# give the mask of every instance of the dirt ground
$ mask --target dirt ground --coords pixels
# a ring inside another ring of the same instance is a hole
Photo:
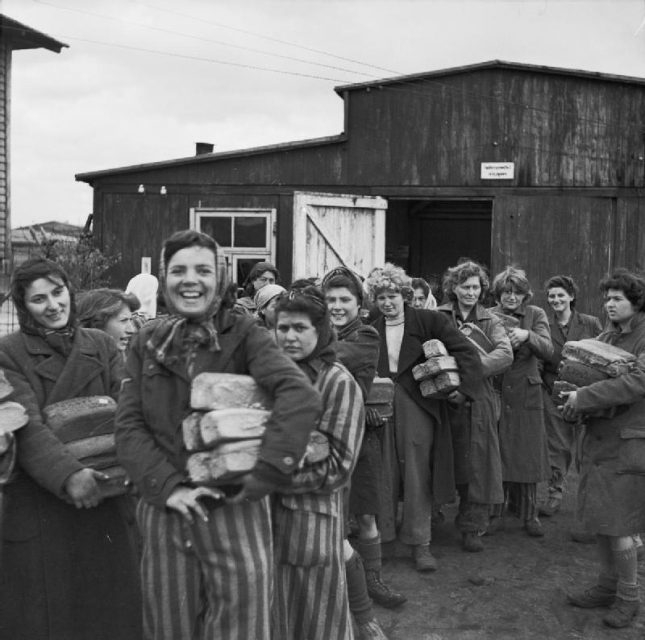
[[[630,629],[614,630],[603,625],[602,618],[607,609],[583,610],[566,604],[565,595],[568,591],[591,585],[597,574],[595,544],[582,544],[571,541],[569,534],[573,524],[574,497],[576,481],[573,477],[569,482],[562,510],[552,518],[542,518],[546,534],[544,538],[530,538],[522,529],[519,519],[507,516],[505,530],[484,538],[485,552],[472,554],[461,550],[460,537],[453,524],[455,505],[444,507],[446,520],[433,531],[432,551],[439,564],[437,572],[422,574],[415,570],[407,549],[399,545],[384,549],[388,555],[383,568],[383,576],[389,583],[408,597],[408,602],[394,612],[374,605],[376,614],[390,640],[630,640],[645,640],[645,606],[636,622]],[[645,560],[640,560],[640,584],[645,586]]]

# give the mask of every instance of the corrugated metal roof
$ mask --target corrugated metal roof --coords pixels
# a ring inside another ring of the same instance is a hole
[[[0,32],[3,38],[7,38],[11,45],[11,49],[27,49],[44,48],[59,53],[65,47],[69,46],[39,31],[21,23],[3,14],[0,14]]]
[[[598,72],[520,63],[498,60],[493,60],[485,62],[413,74],[396,76],[377,80],[335,86],[335,91],[340,95],[347,91],[351,91],[394,84],[408,83],[488,69],[498,69],[523,70],[534,73],[540,73],[590,78],[599,80],[641,85],[645,83],[645,78],[615,75]]]
[[[223,152],[211,153],[206,153],[175,159],[127,166],[116,168],[76,174],[74,178],[78,181],[91,183],[94,179],[117,174],[135,172],[189,164],[197,164],[214,160],[238,157],[293,150],[303,148],[343,143],[347,140],[344,134],[304,140]]]

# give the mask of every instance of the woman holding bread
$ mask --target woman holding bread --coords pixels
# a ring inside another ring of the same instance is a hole
[[[460,499],[457,526],[462,535],[462,544],[465,551],[475,552],[484,550],[481,537],[488,528],[490,506],[504,501],[498,431],[498,424],[500,413],[500,401],[499,394],[493,385],[493,378],[503,373],[513,363],[513,352],[510,341],[503,326],[496,316],[481,305],[481,301],[486,295],[489,285],[488,275],[479,264],[469,261],[448,269],[444,279],[444,292],[449,302],[438,307],[438,311],[444,313],[457,328],[476,345],[482,366],[481,392],[476,400],[468,405],[448,405],[455,461],[455,479]]]
[[[274,628],[276,640],[348,640],[353,639],[343,555],[343,489],[348,483],[357,460],[363,435],[364,413],[363,396],[356,380],[337,359],[336,342],[323,292],[315,286],[305,286],[280,297],[276,307],[276,336],[278,344],[308,377],[322,397],[322,417],[311,425],[327,437],[330,452],[326,458],[314,463],[304,463],[294,472],[291,486],[279,488],[275,502],[274,523],[276,570],[276,586],[274,602]]]
[[[569,603],[581,608],[612,607],[603,620],[608,626],[617,628],[629,626],[639,612],[639,596],[637,552],[633,534],[645,531],[645,428],[643,420],[645,413],[645,278],[624,269],[618,269],[599,284],[605,299],[605,309],[611,325],[598,336],[598,340],[637,356],[627,371],[616,377],[603,379],[570,392],[563,408],[564,419],[575,420],[581,416],[587,426],[582,446],[582,460],[578,493],[577,514],[586,530],[596,534],[600,567],[597,581],[591,588],[569,596]]]
[[[373,323],[380,336],[380,352],[377,372],[380,377],[390,377],[394,382],[394,421],[385,426],[383,449],[384,484],[383,511],[379,520],[383,540],[389,542],[397,537],[396,519],[399,497],[402,489],[403,511],[398,536],[403,543],[411,547],[415,566],[418,571],[436,571],[436,561],[430,551],[432,504],[447,504],[453,500],[455,491],[452,442],[447,411],[447,402],[459,404],[476,398],[481,386],[482,368],[475,348],[452,324],[448,317],[436,311],[415,309],[404,302],[411,294],[410,279],[402,268],[386,262],[383,267],[372,271],[366,282],[371,296],[382,315]],[[425,361],[423,344],[430,339],[438,339],[456,360],[461,380],[460,386],[441,399],[424,397],[412,373],[413,367]]]
[[[542,395],[539,362],[550,357],[553,350],[547,316],[541,308],[528,304],[533,294],[524,270],[509,266],[494,278],[491,290],[498,305],[491,310],[500,317],[507,331],[514,353],[513,365],[503,374],[501,382],[501,402],[502,406],[499,430],[499,437],[505,493],[505,503],[508,509],[520,518],[528,535],[536,537],[544,536],[544,532],[538,517],[537,494],[537,483],[548,479],[549,471],[546,432],[544,424]],[[503,511],[500,505],[494,512],[489,532],[493,531],[501,522]]]
[[[547,436],[551,474],[548,484],[548,494],[546,502],[540,506],[539,514],[548,517],[553,516],[560,508],[563,496],[565,478],[572,461],[572,453],[579,430],[575,424],[564,422],[560,409],[555,406],[552,396],[554,383],[558,376],[558,371],[562,358],[562,350],[564,342],[597,337],[602,330],[601,321],[596,317],[578,312],[576,306],[578,287],[571,277],[564,275],[555,275],[547,280],[544,286],[547,296],[547,302],[550,308],[549,325],[553,346],[553,352],[550,358],[544,361],[543,378],[544,413]]]
[[[270,638],[270,596],[273,579],[272,534],[268,495],[281,487],[291,487],[292,475],[304,453],[311,428],[319,414],[320,397],[303,374],[250,315],[231,313],[225,264],[218,260],[218,247],[211,237],[193,230],[176,231],[163,245],[160,278],[169,316],[147,322],[136,335],[131,346],[117,414],[116,436],[118,456],[141,494],[136,513],[143,540],[142,577],[145,639],[163,640],[224,638],[234,640]],[[191,381],[203,371],[251,375],[274,403],[255,468],[238,480],[239,492],[227,497],[219,488],[192,485],[186,471],[187,451],[182,435],[182,420],[190,413]]]
[[[16,471],[5,489],[5,505],[0,583],[0,637],[15,640],[57,640],[118,639],[135,640],[141,639],[141,615],[134,522],[128,520],[127,496],[105,498],[102,490],[107,476],[78,460],[58,436],[46,419],[49,404],[92,396],[117,396],[122,376],[122,360],[113,340],[102,331],[78,327],[73,291],[67,274],[56,264],[44,259],[32,259],[17,267],[12,275],[11,295],[19,316],[20,331],[0,339],[0,367],[15,390],[11,397],[26,408],[30,422],[16,433],[18,462]]]

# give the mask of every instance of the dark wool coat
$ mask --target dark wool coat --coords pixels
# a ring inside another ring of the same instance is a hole
[[[500,447],[503,469],[503,478],[504,482],[535,483],[548,479],[550,472],[546,433],[543,414],[542,382],[539,370],[540,360],[545,360],[551,357],[553,350],[546,313],[539,307],[526,305],[515,313],[520,322],[520,328],[530,331],[528,341],[524,343],[515,351],[513,364],[504,374],[502,379],[501,410],[499,433]]]
[[[392,380],[404,388],[418,406],[435,419],[437,426],[435,433],[431,464],[433,468],[432,484],[434,500],[438,503],[446,503],[453,500],[455,487],[454,477],[452,439],[445,400],[429,399],[421,395],[418,382],[413,379],[412,368],[426,359],[423,352],[423,343],[433,338],[441,340],[450,354],[456,358],[461,379],[460,391],[470,399],[476,398],[481,389],[482,367],[475,348],[451,323],[445,315],[436,311],[414,309],[406,305],[404,330],[398,363],[398,371]],[[379,333],[381,340],[378,368],[377,372],[380,377],[390,377],[388,355],[385,333],[385,320],[382,315],[374,321],[373,325]]]
[[[544,368],[542,378],[549,394],[552,392],[553,382],[557,379],[558,371],[558,367],[562,358],[562,349],[566,341],[574,341],[596,337],[602,332],[602,326],[600,321],[597,317],[580,313],[573,311],[569,322],[569,326],[566,337],[553,313],[549,315],[549,326],[553,347],[553,353],[549,358],[544,360]]]
[[[16,639],[86,640],[119,638],[137,640],[141,638],[139,582],[133,522],[129,498],[111,498],[92,509],[77,509],[63,499],[65,481],[73,472],[84,468],[66,449],[43,420],[41,411],[45,406],[62,400],[93,395],[111,395],[115,399],[120,385],[122,360],[111,338],[101,331],[90,329],[77,329],[71,354],[66,358],[56,352],[40,337],[18,333],[0,339],[0,366],[15,389],[12,398],[27,408],[30,422],[17,433],[18,469],[5,491],[5,503],[0,602],[0,637]]]
[[[166,365],[159,363],[146,344],[157,323],[151,321],[143,327],[133,340],[126,367],[126,377],[119,400],[116,422],[116,440],[118,457],[146,501],[160,508],[165,508],[167,499],[176,487],[188,481],[185,466],[187,455],[183,440],[181,424],[190,411],[190,382],[180,350],[176,345],[171,345],[167,360],[175,360]],[[263,440],[257,472],[262,468],[267,480],[279,484],[288,483],[304,453],[309,436],[321,412],[320,396],[300,369],[278,347],[267,330],[258,326],[253,317],[221,310],[216,321],[221,350],[216,352],[200,349],[195,358],[194,375],[205,371],[251,375],[274,399],[274,406]]]
[[[603,535],[622,536],[645,531],[645,420],[645,313],[639,312],[632,319],[628,327],[621,332],[616,325],[601,334],[598,339],[626,350],[638,356],[637,364],[632,371],[619,377],[601,381],[582,388],[577,393],[577,409],[584,415],[587,428],[583,444],[578,500],[578,515],[589,531]]]
[[[449,407],[455,455],[456,483],[461,484],[468,484],[468,498],[471,502],[483,504],[498,504],[504,501],[502,482],[502,469],[499,444],[498,425],[500,406],[499,397],[492,384],[492,377],[502,374],[513,363],[513,351],[505,330],[501,323],[492,313],[478,304],[474,311],[474,323],[488,338],[493,348],[488,354],[479,353],[483,370],[480,381],[481,389],[477,399],[468,406]],[[456,306],[453,302],[439,306],[437,310],[445,314],[457,327]]]

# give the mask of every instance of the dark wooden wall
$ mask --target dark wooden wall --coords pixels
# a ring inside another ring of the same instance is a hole
[[[516,162],[515,179],[502,183],[506,186],[556,186],[560,187],[643,186],[645,182],[645,86],[608,80],[508,69],[485,69],[407,83],[385,84],[381,87],[347,91],[344,98],[348,101],[346,130],[350,133],[347,160],[349,181],[358,184],[472,186],[481,185],[480,162]]]

